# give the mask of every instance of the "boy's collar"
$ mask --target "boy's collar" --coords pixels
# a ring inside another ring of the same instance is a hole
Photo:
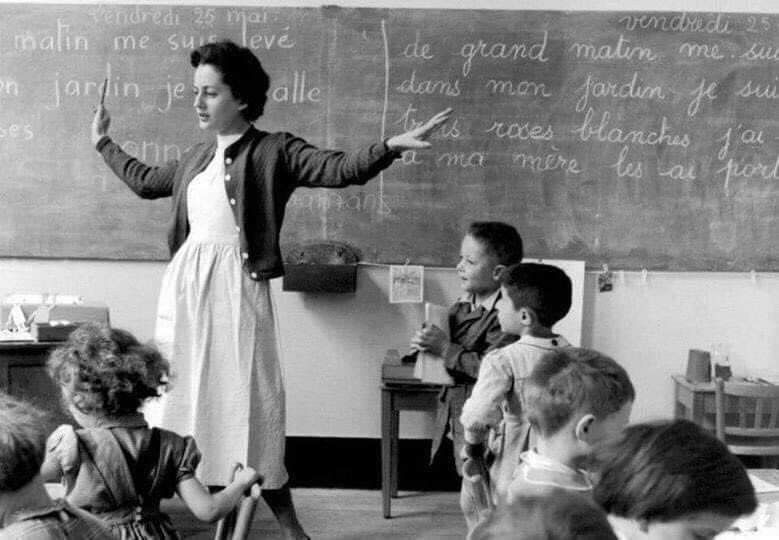
[[[493,310],[501,295],[501,291],[499,287],[490,295],[478,303],[475,299],[475,294],[471,293],[466,294],[460,297],[459,302],[470,304],[471,308],[474,309],[482,307],[488,312]]]
[[[130,428],[146,428],[148,425],[142,413],[137,412],[121,416],[103,417],[99,418],[95,427],[106,428],[113,428],[117,427]]]
[[[525,480],[532,483],[547,483],[556,485],[565,489],[584,491],[588,491],[592,489],[592,483],[586,470],[582,469],[576,469],[558,461],[539,454],[535,449],[520,453],[520,458],[528,467],[524,472]],[[534,479],[530,477],[533,471],[540,473],[539,477]]]
[[[520,336],[516,343],[520,342],[524,345],[529,345],[544,348],[569,347],[570,343],[561,335],[558,334],[553,337],[546,338],[538,337],[527,334]]]

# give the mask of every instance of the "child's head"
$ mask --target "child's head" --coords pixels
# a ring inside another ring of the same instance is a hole
[[[485,529],[475,536],[479,540],[572,540],[617,540],[604,512],[589,498],[579,493],[559,488],[553,488],[541,495],[522,495],[513,500],[511,504],[500,507],[491,515]]]
[[[566,315],[571,307],[572,283],[569,277],[560,268],[550,265],[534,263],[520,263],[508,267],[501,275],[500,280],[503,292],[498,309],[498,315],[502,330],[510,333],[521,334],[522,329],[537,326],[549,329]]]
[[[465,291],[477,295],[487,295],[498,289],[500,274],[505,267],[520,262],[523,255],[523,247],[521,237],[513,226],[500,222],[475,222],[470,225],[461,243],[460,260],[457,266],[457,270],[462,282],[462,286]]]
[[[72,333],[66,343],[53,351],[48,362],[49,373],[62,389],[65,402],[72,412],[90,416],[119,416],[136,412],[145,400],[158,396],[166,386],[169,372],[169,364],[153,346],[141,344],[133,335],[126,331],[95,324],[81,325]]]
[[[569,452],[570,456],[584,456],[589,452],[592,445],[617,434],[627,425],[635,395],[635,390],[625,369],[612,359],[596,351],[582,348],[561,348],[548,353],[539,360],[524,385],[523,390],[527,418],[542,440],[554,437],[570,444]]]
[[[44,456],[46,437],[43,425],[43,414],[31,405],[0,392],[0,493],[6,493],[15,492],[29,483],[39,472]]]
[[[609,514],[637,522],[643,538],[670,540],[692,538],[711,538],[728,528],[737,517],[753,513],[757,503],[753,487],[741,462],[713,435],[694,423],[684,420],[631,425],[617,437],[598,446],[592,454],[592,470],[596,479],[594,498]]]

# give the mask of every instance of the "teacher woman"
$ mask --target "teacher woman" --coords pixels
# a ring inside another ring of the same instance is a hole
[[[202,447],[203,459],[199,475],[206,484],[225,485],[233,461],[251,465],[264,477],[263,496],[278,520],[285,538],[308,538],[296,517],[284,464],[285,440],[285,397],[276,338],[275,321],[268,280],[283,274],[279,237],[287,201],[296,187],[339,187],[364,184],[400,156],[400,151],[430,147],[426,139],[449,118],[450,110],[441,111],[422,126],[351,153],[319,149],[288,133],[269,133],[257,129],[251,124],[262,115],[270,79],[253,52],[228,41],[203,45],[189,55],[194,71],[194,106],[199,128],[215,135],[212,142],[195,145],[178,160],[153,168],[128,155],[107,135],[111,117],[101,104],[92,121],[92,142],[114,173],[142,198],[172,197],[173,217],[167,239],[172,257],[163,277],[154,337],[163,353],[170,359],[174,378],[172,390],[147,412],[153,423],[182,434],[192,434]]]

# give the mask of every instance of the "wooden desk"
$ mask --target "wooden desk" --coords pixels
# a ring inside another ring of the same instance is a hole
[[[49,423],[47,432],[62,423],[72,423],[73,419],[62,409],[60,399],[60,391],[58,387],[49,376],[46,370],[46,363],[51,349],[61,344],[61,342],[0,342],[0,389],[14,396],[31,402],[41,409],[49,413]]]
[[[399,418],[399,411],[404,410],[414,410],[418,411],[435,410],[437,405],[437,398],[442,386],[423,383],[418,379],[413,378],[413,365],[384,365],[382,371],[382,384],[381,388],[382,398],[381,441],[382,497],[383,515],[385,519],[391,517],[391,497],[397,497]]]
[[[748,469],[748,473],[770,484],[777,486],[776,491],[758,493],[757,498],[760,503],[779,503],[779,472],[775,469]]]
[[[684,375],[673,375],[674,389],[675,418],[690,420],[713,431],[715,427],[715,406],[714,402],[715,386],[713,382],[705,383],[690,383]]]
[[[714,431],[716,426],[715,391],[715,382],[703,383],[692,383],[687,380],[685,375],[671,375],[674,382],[674,396],[675,418],[688,419],[707,429]],[[728,405],[727,413],[733,412]],[[737,378],[730,380],[743,381]]]

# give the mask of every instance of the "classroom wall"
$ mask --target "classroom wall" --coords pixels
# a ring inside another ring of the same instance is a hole
[[[616,272],[613,292],[597,293],[595,272],[586,273],[582,345],[606,351],[625,365],[638,389],[633,420],[643,420],[671,415],[673,390],[670,375],[684,370],[688,348],[710,348],[713,343],[729,342],[735,373],[779,377],[779,273],[649,273],[645,279],[637,272]],[[388,268],[381,266],[360,266],[356,293],[347,295],[310,295],[282,292],[280,280],[273,280],[273,291],[277,307],[288,397],[288,435],[295,436],[379,437],[380,402],[378,389],[380,365],[386,348],[404,348],[413,329],[422,321],[420,306],[387,304]],[[152,337],[157,292],[165,264],[156,262],[125,262],[78,260],[0,259],[0,297],[15,292],[71,293],[108,303],[113,324],[133,331],[144,340]],[[742,11],[779,13],[779,1],[763,0],[492,0],[488,6],[495,9],[634,10]],[[484,8],[484,2],[442,0],[341,0],[337,5],[373,7]],[[450,303],[460,293],[453,269],[429,269],[425,281],[426,299],[439,303]],[[426,437],[430,428],[430,416],[423,413],[404,413],[401,423],[402,437]],[[208,2],[169,1],[140,3],[233,5],[250,3],[243,0],[212,0]],[[266,0],[257,3],[265,5],[314,6],[323,2]]]

